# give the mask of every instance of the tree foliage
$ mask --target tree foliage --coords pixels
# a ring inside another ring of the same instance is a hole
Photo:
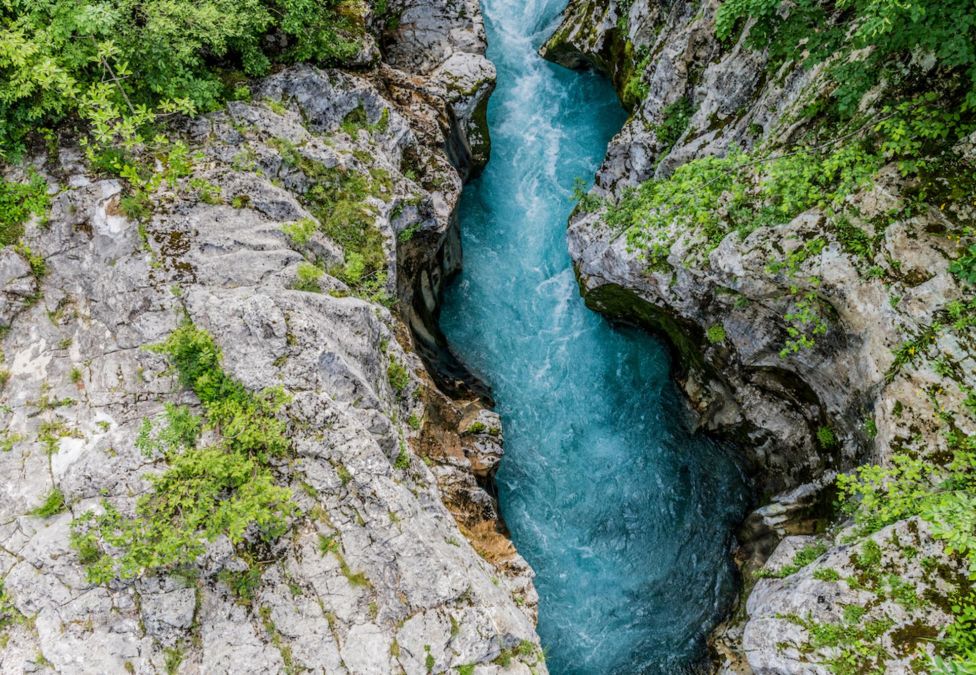
[[[812,65],[835,57],[832,72],[837,88],[834,95],[841,109],[849,114],[854,112],[863,94],[877,84],[881,71],[923,88],[926,80],[934,76],[942,80],[958,78],[962,80],[963,97],[968,108],[976,107],[976,5],[970,0],[797,0],[786,5],[780,0],[724,0],[716,18],[716,32],[720,38],[727,39],[750,18],[756,21],[747,38],[750,45],[769,49],[775,64],[793,60]],[[936,72],[925,74],[925,63],[930,57]]]
[[[254,76],[266,74],[274,62],[308,61],[326,64],[337,64],[355,55],[364,32],[366,7],[360,0],[77,0],[0,0],[0,152],[9,156],[22,150],[28,132],[78,118],[92,124],[121,117],[136,127],[150,123],[156,113],[206,111],[214,108],[229,94],[240,75]]]

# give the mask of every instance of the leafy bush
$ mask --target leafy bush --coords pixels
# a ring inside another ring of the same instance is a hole
[[[750,32],[749,44],[759,48],[768,48],[775,68],[786,60],[797,60],[813,66],[837,55],[830,72],[836,86],[833,95],[841,112],[853,115],[862,96],[879,81],[882,69],[897,81],[913,76],[935,81],[961,80],[963,94],[969,107],[976,107],[976,6],[969,0],[907,0],[896,2],[889,0],[840,0],[830,3],[819,0],[796,0],[790,3],[788,12],[781,12],[781,0],[725,0],[716,15],[716,34],[726,40],[749,18],[757,20]],[[923,74],[911,57],[916,54],[927,54],[934,58],[937,72]]]
[[[837,446],[837,439],[832,429],[827,426],[822,426],[818,428],[816,435],[819,445],[824,449],[830,449]]]
[[[67,507],[65,503],[64,496],[60,489],[54,488],[48,493],[43,504],[32,512],[35,515],[43,518],[47,518],[53,516],[66,510]]]
[[[687,128],[694,111],[693,102],[685,96],[665,108],[662,113],[662,121],[653,128],[661,149],[658,155],[663,157],[672,149]]]
[[[394,462],[394,468],[400,470],[404,470],[410,467],[410,456],[404,443],[401,441],[400,450]]]
[[[0,154],[18,154],[29,131],[54,125],[79,116],[96,127],[111,117],[124,117],[133,129],[151,122],[155,112],[206,111],[235,94],[240,82],[221,75],[237,70],[253,77],[267,73],[274,62],[310,61],[334,65],[354,56],[365,30],[364,4],[353,0],[119,0],[108,4],[99,0],[9,0],[0,6]]]
[[[155,433],[145,423],[136,445],[149,454],[159,452],[168,465],[164,472],[148,477],[152,488],[137,500],[134,517],[124,516],[114,505],[103,501],[101,515],[90,511],[73,523],[72,541],[93,582],[106,583],[116,578],[129,579],[160,570],[189,565],[204,552],[205,543],[224,535],[236,546],[250,536],[269,542],[286,532],[288,520],[295,512],[290,490],[278,485],[270,461],[285,454],[290,447],[284,422],[277,415],[287,398],[279,388],[252,393],[226,375],[220,367],[221,353],[210,335],[188,323],[175,330],[165,342],[153,348],[171,359],[182,384],[194,391],[204,407],[207,426],[221,437],[212,447],[196,446],[202,423],[185,408],[167,407],[167,427]]]
[[[970,284],[976,284],[976,245],[971,245],[964,254],[950,265],[950,271],[964,281]]]
[[[632,70],[623,85],[621,92],[621,97],[625,104],[629,106],[637,105],[646,98],[649,92],[649,85],[646,80],[647,70],[650,64],[653,55],[649,50],[634,57],[634,65]]]
[[[293,244],[300,246],[307,244],[318,228],[318,224],[313,220],[309,218],[305,218],[293,223],[288,223],[282,226],[282,230],[289,238]]]
[[[712,248],[728,233],[735,230],[745,235],[758,227],[784,223],[810,208],[839,209],[848,196],[869,184],[882,163],[880,157],[859,143],[850,143],[823,154],[809,148],[800,148],[788,154],[763,158],[753,157],[734,148],[724,157],[703,157],[682,165],[667,179],[648,181],[626,193],[622,200],[610,209],[607,219],[610,224],[627,229],[628,241],[632,247],[641,247],[668,229],[700,231]]]
[[[394,391],[399,394],[404,392],[409,385],[409,373],[406,367],[396,360],[391,360],[387,372],[389,382]]]
[[[719,344],[725,341],[726,337],[726,332],[724,328],[721,324],[716,324],[709,327],[706,332],[706,338],[710,344]]]
[[[320,268],[310,263],[303,262],[298,265],[296,280],[292,287],[297,290],[309,292],[321,292],[320,280],[324,273]]]
[[[152,458],[172,452],[194,448],[204,423],[201,418],[193,414],[187,406],[176,406],[170,403],[164,405],[165,411],[166,425],[157,429],[148,418],[144,419],[134,445],[148,458]]]
[[[959,656],[960,660],[967,661],[971,664],[976,664],[976,593],[970,592],[967,596],[958,598],[953,602],[951,609],[955,620],[947,627],[944,641],[944,645],[948,652]],[[938,665],[941,672],[953,672],[948,665],[940,661]]]
[[[584,213],[592,213],[598,211],[604,201],[597,196],[590,193],[587,182],[582,177],[575,177],[572,200],[577,203],[577,208]]]
[[[832,582],[840,580],[840,575],[835,569],[827,567],[822,567],[815,570],[814,574],[814,578],[826,582]]]
[[[32,215],[43,217],[49,207],[50,199],[47,193],[47,184],[41,176],[35,174],[26,182],[12,182],[0,179],[0,247],[15,244],[23,234],[23,226]]]

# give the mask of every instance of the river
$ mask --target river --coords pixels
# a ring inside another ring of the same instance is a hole
[[[669,376],[669,353],[662,341],[636,329],[616,327],[586,308],[578,291],[565,239],[575,178],[592,178],[610,139],[627,118],[608,82],[595,74],[571,72],[541,60],[536,50],[555,26],[565,0],[482,0],[489,40],[489,56],[498,68],[498,86],[487,113],[493,139],[492,158],[482,176],[465,189],[460,215],[465,268],[448,289],[440,321],[453,350],[468,367],[491,385],[504,426],[507,452],[497,476],[501,508],[517,548],[536,570],[540,604],[539,630],[553,674],[674,673],[692,670],[704,653],[704,637],[735,594],[735,581],[728,553],[731,528],[741,518],[747,497],[746,485],[727,448],[689,431],[691,416]]]

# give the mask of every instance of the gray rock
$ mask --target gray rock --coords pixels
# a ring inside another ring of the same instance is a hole
[[[849,211],[860,213],[854,224],[880,245],[861,256],[851,251],[818,208],[771,227],[760,227],[744,238],[731,232],[712,251],[699,233],[674,226],[663,234],[664,260],[654,268],[596,213],[577,210],[569,225],[569,244],[585,299],[592,308],[666,333],[681,353],[686,371],[679,382],[700,415],[700,427],[737,440],[761,494],[774,495],[770,502],[749,516],[739,533],[738,561],[750,572],[758,569],[785,535],[785,546],[815,531],[833,497],[829,488],[835,474],[867,461],[885,463],[897,451],[933,456],[949,452],[938,414],[944,408],[969,432],[976,421],[962,403],[964,390],[976,386],[971,349],[949,330],[914,351],[908,363],[896,364],[895,353],[920,337],[955,301],[972,296],[949,271],[949,263],[960,254],[957,242],[941,234],[971,217],[971,206],[956,202],[902,219],[893,217],[909,188],[893,165],[881,169],[872,186],[848,198]],[[826,86],[823,67],[804,68],[788,62],[776,73],[767,73],[768,55],[745,46],[749,25],[733,45],[721,45],[714,36],[714,16],[720,2],[572,0],[542,54],[569,67],[594,67],[610,75],[633,114],[610,144],[592,194],[613,201],[630,185],[670,176],[679,166],[700,157],[726,154],[730,148],[789,149],[804,134],[809,117],[800,112]],[[744,625],[728,624],[714,641],[726,659],[726,672],[823,672],[823,661],[806,662],[799,647],[781,650],[780,643],[799,640],[806,631],[774,614],[801,609],[820,621],[836,619],[817,599],[826,586],[805,572],[781,581],[761,581],[748,599],[750,619]],[[829,321],[813,348],[781,355],[790,327],[787,316],[798,309],[793,288],[815,292]],[[691,121],[672,147],[665,147],[655,131],[676,101],[691,102]],[[826,243],[790,276],[769,268],[819,236]],[[919,618],[929,631],[941,629],[943,619],[931,612]],[[904,625],[893,607],[896,624],[882,638],[887,647]],[[972,138],[957,148],[964,159],[972,156]],[[901,672],[906,663],[893,658],[890,672]],[[708,340],[709,330],[720,328],[721,340]],[[827,556],[842,554],[843,546],[833,546]],[[878,538],[887,556],[892,545]],[[926,392],[939,391],[938,404]],[[829,603],[854,601],[846,595]]]
[[[0,573],[16,619],[0,634],[0,672],[121,673],[264,673],[303,669],[341,673],[426,672],[429,652],[439,673],[471,663],[482,672],[501,672],[490,661],[522,640],[537,645],[532,572],[500,532],[495,500],[476,483],[472,455],[487,476],[501,454],[500,435],[461,433],[463,412],[481,404],[449,399],[436,390],[416,350],[437,328],[415,308],[435,309],[444,274],[458,265],[456,208],[463,177],[485,160],[487,137],[477,118],[494,83],[476,2],[391,6],[403,20],[384,64],[360,75],[296,65],[254,86],[255,100],[185,123],[182,132],[196,154],[192,176],[153,194],[153,217],[139,227],[120,211],[121,183],[88,175],[77,150],[60,151],[60,166],[45,168],[55,196],[48,230],[29,224],[26,243],[46,259],[48,273],[38,285],[23,257],[9,249],[0,253],[0,323],[11,324],[2,344],[9,379],[2,393],[5,452],[0,453]],[[200,408],[192,393],[182,390],[164,357],[143,348],[162,340],[187,317],[213,335],[223,352],[223,368],[249,390],[282,385],[293,397],[286,410],[293,453],[275,472],[292,489],[299,513],[292,530],[255,563],[261,577],[249,597],[237,597],[227,581],[249,566],[225,537],[212,542],[191,573],[93,585],[69,540],[73,520],[107,501],[128,514],[165,462],[143,456],[134,444],[144,419],[158,419],[167,402]],[[360,202],[374,214],[387,262],[387,294],[399,301],[399,313],[369,298],[356,298],[333,272],[349,259],[341,243],[320,232],[303,245],[293,244],[282,227],[313,216],[307,193],[318,179],[314,167],[342,168],[374,180]],[[292,289],[300,263],[322,265],[321,294]],[[47,519],[31,514],[57,488],[68,509]],[[518,656],[509,672],[546,672],[536,657]],[[388,373],[392,362],[405,366],[408,384],[394,388]],[[369,40],[359,60],[367,65],[379,55]],[[398,235],[413,226],[424,234],[406,245]],[[361,109],[366,124],[342,124]],[[200,181],[206,181],[218,197],[200,195]],[[483,411],[477,415],[498,429],[497,416]],[[414,291],[427,288],[423,306]]]

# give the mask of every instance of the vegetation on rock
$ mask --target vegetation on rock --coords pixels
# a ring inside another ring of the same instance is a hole
[[[770,77],[788,62],[807,67],[824,63],[826,84],[817,85],[822,94],[805,109],[807,136],[787,148],[766,145],[746,152],[734,147],[722,157],[703,157],[686,163],[664,179],[646,181],[609,206],[606,221],[625,232],[630,248],[642,251],[652,269],[667,270],[671,247],[678,237],[692,235],[698,240],[697,255],[703,257],[733,231],[743,238],[758,228],[778,226],[813,208],[823,214],[835,239],[851,254],[871,258],[875,244],[858,224],[859,214],[848,198],[870,186],[882,166],[893,162],[905,178],[925,185],[934,175],[952,175],[957,182],[969,184],[976,176],[976,170],[960,164],[952,148],[976,128],[976,11],[969,3],[883,2],[876,0],[846,0],[840,3],[800,0],[784,12],[777,0],[726,0],[719,9],[716,21],[717,36],[726,40],[752,19],[746,44],[770,52]],[[790,290],[785,317],[788,335],[781,355],[785,357],[812,346],[828,329],[817,277],[795,278],[797,260],[769,260],[770,272],[786,271]],[[686,98],[666,108],[656,132],[665,155],[683,131],[693,107]],[[923,188],[898,216],[907,217],[937,198]],[[965,255],[952,268],[963,278],[970,278],[971,254]],[[953,234],[969,238],[973,233],[964,228]],[[861,104],[872,86],[872,101]],[[799,253],[815,255],[806,244]]]
[[[124,515],[117,506],[104,501],[100,513],[88,512],[73,522],[72,544],[87,567],[89,580],[104,584],[114,579],[130,579],[160,570],[191,565],[204,552],[206,543],[224,535],[233,545],[272,541],[283,534],[296,511],[289,489],[279,486],[275,466],[288,455],[290,444],[280,412],[288,398],[280,388],[251,393],[221,369],[221,353],[210,335],[186,322],[154,349],[170,358],[182,384],[194,392],[204,408],[204,419],[197,418],[187,407],[166,406],[164,427],[145,421],[136,445],[146,456],[165,466],[163,472],[147,476],[152,488],[136,500],[133,516]],[[204,427],[219,437],[211,444],[200,447],[199,440]]]
[[[962,366],[957,352],[967,353],[976,325],[976,303],[971,296],[976,277],[976,236],[972,214],[976,169],[971,147],[976,129],[976,5],[966,0],[935,2],[927,0],[795,0],[723,0],[714,22],[717,36],[726,46],[738,41],[769,56],[763,81],[783,83],[790,74],[807,68],[810,79],[798,106],[774,127],[756,124],[742,142],[761,137],[755,148],[730,147],[723,155],[692,159],[661,179],[651,179],[601,203],[590,194],[581,211],[604,210],[602,217],[656,273],[667,276],[684,267],[708,267],[712,252],[729,239],[733,245],[754,235],[742,248],[765,252],[765,271],[783,295],[763,300],[781,307],[782,359],[825,344],[816,357],[826,354],[837,313],[816,270],[817,259],[842,253],[865,281],[880,280],[886,284],[901,273],[887,246],[886,231],[893,222],[905,225],[909,239],[915,216],[937,213],[945,252],[963,251],[949,266],[964,294],[936,309],[933,321],[903,327],[904,342],[893,349],[888,384],[904,369],[928,367],[944,380],[923,386],[948,451],[900,446],[901,439],[886,439],[884,466],[865,466],[838,481],[846,512],[855,522],[854,535],[862,539],[891,524],[919,515],[950,554],[966,561],[971,579],[957,584],[949,607],[954,623],[925,637],[937,641],[935,666],[923,653],[914,666],[949,673],[976,672],[975,608],[969,588],[976,577],[976,443],[972,435],[976,404],[968,366]],[[887,656],[878,652],[878,637],[893,626],[885,617],[865,619],[863,607],[851,606],[841,622],[818,624],[807,617],[792,617],[811,637],[806,649],[833,655],[823,664],[837,673],[867,672],[882,667]],[[870,588],[907,608],[920,601],[912,586],[882,574],[879,545],[867,538],[858,557]],[[656,132],[662,159],[685,130],[680,121],[694,109],[688,104],[685,109],[665,108]],[[827,455],[849,441],[848,430],[826,425],[810,429],[814,440]],[[864,196],[897,184],[900,198],[862,213]],[[767,576],[787,576],[812,562],[825,548],[804,550],[795,563]],[[804,236],[761,239],[805,213],[810,217],[792,228]],[[628,96],[647,96],[643,63],[628,84]],[[819,567],[812,576],[823,581],[840,581],[838,571]],[[862,433],[873,440],[878,434],[878,423],[868,418]],[[705,341],[719,343],[718,323],[704,331]],[[901,295],[891,294],[890,305],[897,311]]]
[[[21,183],[8,181],[0,179],[0,247],[16,244],[22,236],[24,223],[32,216],[44,217],[50,202],[47,192],[47,185],[41,176],[34,175],[26,182]]]
[[[156,114],[210,111],[239,90],[244,77],[265,75],[275,63],[306,61],[332,65],[349,60],[360,50],[365,31],[366,5],[355,0],[172,0],[165,2],[130,0],[108,3],[95,0],[8,0],[0,8],[0,156],[12,157],[22,153],[31,133],[51,136],[58,125],[82,121],[93,128],[99,141],[109,140],[102,134],[132,135],[153,122]]]

